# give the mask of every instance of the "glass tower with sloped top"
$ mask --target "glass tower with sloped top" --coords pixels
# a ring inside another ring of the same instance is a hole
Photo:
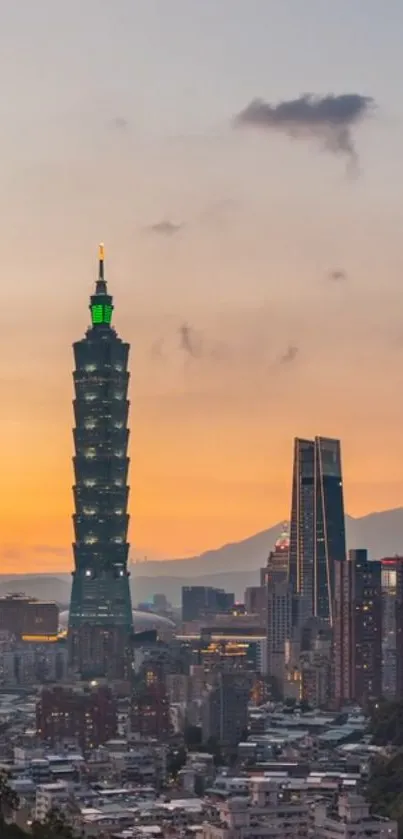
[[[333,623],[334,585],[335,563],[346,560],[346,546],[341,451],[340,440],[317,437],[313,440],[296,439],[294,445],[294,460],[292,490],[292,504],[290,526],[289,579],[301,613],[307,618],[314,616]]]
[[[99,251],[99,271],[95,291],[90,300],[91,325],[83,338],[73,344],[75,361],[74,382],[75,395],[74,404],[74,505],[74,568],[69,617],[69,640],[70,662],[75,672],[85,679],[104,677],[114,679],[126,678],[129,674],[131,640],[133,629],[128,568],[128,471],[129,467],[128,448],[129,378],[128,367],[129,345],[120,339],[112,325],[113,300],[108,291],[104,271],[104,250],[101,244]]]

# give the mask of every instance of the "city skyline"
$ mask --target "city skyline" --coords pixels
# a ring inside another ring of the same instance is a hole
[[[0,509],[0,565],[3,573],[72,570],[71,484],[72,472],[70,345],[87,324],[83,311],[91,284],[94,244],[105,239],[120,331],[133,348],[131,478],[132,556],[169,558],[190,555],[253,535],[288,516],[293,438],[316,432],[343,440],[345,511],[354,516],[403,505],[402,398],[399,387],[402,358],[403,208],[400,195],[403,116],[398,89],[403,65],[399,37],[403,8],[393,1],[386,17],[374,0],[367,2],[364,33],[360,4],[342,0],[335,7],[313,0],[302,8],[299,0],[288,0],[275,10],[264,0],[245,5],[241,0],[172,1],[168,8],[150,0],[119,0],[112,6],[91,0],[58,8],[49,0],[38,0],[34,7],[5,2],[0,39],[0,67],[7,86],[3,109],[1,173],[3,306],[0,318],[0,374],[2,379]]]

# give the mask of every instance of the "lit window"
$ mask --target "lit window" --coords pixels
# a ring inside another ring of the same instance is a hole
[[[84,482],[83,481],[85,487],[91,487],[95,486],[96,482],[96,480],[94,479],[85,479]]]
[[[84,540],[85,544],[93,544],[97,542],[98,541],[96,536],[92,534],[87,535]]]
[[[95,428],[96,426],[96,424],[95,420],[89,420],[84,423],[84,427],[86,430],[90,430]]]
[[[92,372],[96,370],[96,365],[94,364],[88,364],[84,366],[84,370],[87,372]]]
[[[92,401],[96,399],[96,394],[91,392],[86,392],[84,395],[85,402],[86,401]]]
[[[87,458],[91,459],[95,457],[96,455],[96,449],[92,447],[85,450],[84,455]]]

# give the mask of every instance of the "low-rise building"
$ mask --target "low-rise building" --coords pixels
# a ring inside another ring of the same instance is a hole
[[[344,794],[339,797],[336,807],[328,807],[325,802],[318,802],[313,809],[313,835],[319,839],[398,839],[398,826],[396,821],[370,814],[369,805],[361,795],[353,794]]]

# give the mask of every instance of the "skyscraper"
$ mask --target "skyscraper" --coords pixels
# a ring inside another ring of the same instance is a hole
[[[122,342],[112,325],[113,300],[108,292],[104,271],[104,249],[99,247],[99,272],[95,290],[90,300],[91,324],[84,338],[74,344],[75,369],[74,374],[75,455],[73,460],[75,479],[74,493],[75,513],[73,517],[75,537],[74,548],[74,567],[69,619],[69,645],[71,664],[84,679],[104,676],[123,679],[128,673],[130,642],[133,629],[129,577],[127,566],[129,545],[127,539],[129,518],[128,513],[128,422],[129,402],[127,398],[129,378],[128,367],[129,344]]]
[[[396,666],[396,672],[395,676],[396,682],[396,697],[399,701],[403,699],[403,557],[398,557],[396,563],[396,584],[395,607],[395,631],[396,635],[395,642]]]
[[[294,594],[300,596],[307,619],[313,615],[333,622],[332,608],[334,595],[334,563],[346,560],[344,509],[340,444],[339,440],[317,437],[313,440],[296,439],[294,445],[294,456],[290,534],[289,577]]]
[[[273,574],[278,572],[287,574],[289,563],[289,559],[290,543],[288,522],[284,522],[280,537],[276,540],[274,548],[270,553],[266,562],[266,566],[260,569],[260,582],[261,586],[266,586],[268,578],[271,578]]]
[[[382,694],[382,607],[381,562],[368,560],[366,549],[350,550],[348,561],[335,565],[334,664],[335,671],[334,688],[335,701],[338,706],[353,700],[365,706],[369,702],[380,698]]]

